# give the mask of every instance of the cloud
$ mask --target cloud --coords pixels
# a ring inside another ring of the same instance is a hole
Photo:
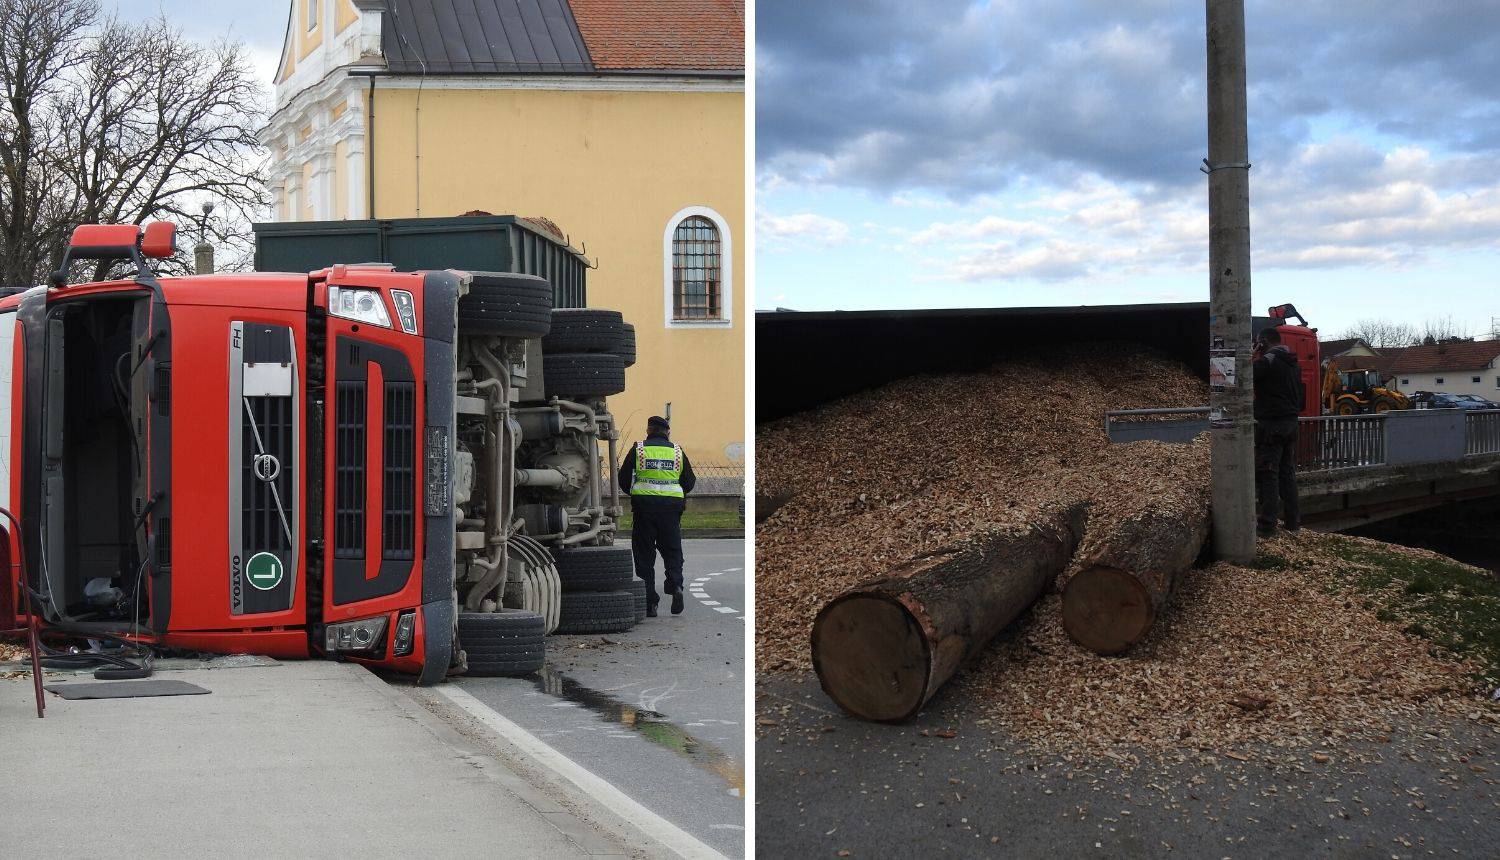
[[[962,201],[1034,178],[1061,187],[1077,176],[1095,174],[1115,182],[1170,189],[1195,187],[1205,142],[1203,6],[1163,0],[1106,0],[986,2],[865,0],[851,5],[764,0],[757,4],[757,164],[762,184],[829,184],[908,196],[919,190]],[[1289,158],[1315,139],[1319,123],[1347,126],[1437,150],[1486,156],[1500,148],[1500,4],[1416,4],[1399,0],[1366,0],[1355,15],[1343,4],[1268,0],[1251,6],[1248,18],[1252,157],[1259,165]],[[1323,165],[1329,182],[1353,166],[1331,161]]]
[[[1253,264],[1257,270],[1302,270],[1326,268],[1388,269],[1420,265],[1448,252],[1500,251],[1500,157],[1492,159],[1488,185],[1453,189],[1447,183],[1454,160],[1471,166],[1474,156],[1437,156],[1421,148],[1403,147],[1387,153],[1347,140],[1303,146],[1284,164],[1251,173]],[[1202,186],[1165,193],[1093,176],[1066,187],[1041,190],[1025,202],[1025,219],[980,214],[971,219],[938,221],[904,234],[904,252],[921,252],[931,259],[930,274],[937,279],[982,283],[1091,281],[1111,277],[1206,271],[1208,228],[1206,197]],[[1337,181],[1328,177],[1331,154],[1336,154]]]
[[[845,243],[851,238],[851,229],[848,224],[833,218],[813,213],[804,213],[780,215],[762,211],[757,214],[756,225],[756,238],[761,247],[823,247]]]

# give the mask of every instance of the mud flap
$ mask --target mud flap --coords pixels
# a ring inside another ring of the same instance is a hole
[[[430,686],[439,682],[446,677],[454,655],[454,641],[456,618],[453,601],[449,599],[423,605],[421,609],[424,634],[425,657],[417,683],[422,686]]]

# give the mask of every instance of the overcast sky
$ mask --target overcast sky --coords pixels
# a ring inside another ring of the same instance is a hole
[[[1058,305],[1207,300],[1206,177],[1197,170],[1206,146],[1203,3],[1180,0],[996,0],[854,0],[838,3],[760,0],[757,4],[757,306],[805,309]],[[1247,7],[1254,308],[1291,301],[1328,334],[1368,316],[1417,320],[1451,314],[1478,336],[1500,311],[1500,0],[1320,2],[1316,0],[1249,0]]]
[[[206,41],[225,38],[244,43],[251,59],[265,84],[268,99],[281,48],[290,7],[290,0],[101,0],[101,6],[107,11],[115,11],[124,20],[136,20],[164,13],[172,24],[193,38]]]

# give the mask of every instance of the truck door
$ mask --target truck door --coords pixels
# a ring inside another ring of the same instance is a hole
[[[323,296],[330,310],[326,330],[326,401],[324,421],[324,560],[323,619],[327,624],[391,614],[386,636],[394,629],[394,613],[421,605],[423,541],[421,505],[423,401],[423,339],[391,324],[398,319],[396,298],[409,308],[412,293],[381,285],[382,273],[350,269],[346,279],[330,278]],[[380,652],[378,643],[369,650]]]

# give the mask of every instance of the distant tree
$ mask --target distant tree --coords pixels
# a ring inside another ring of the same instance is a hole
[[[1456,321],[1451,314],[1438,317],[1430,317],[1423,324],[1421,332],[1421,342],[1427,344],[1457,341],[1474,339],[1468,327]]]
[[[1400,348],[1410,346],[1418,342],[1420,338],[1416,327],[1409,323],[1378,319],[1366,319],[1359,321],[1340,336],[1346,339],[1362,339],[1369,345],[1377,349]]]
[[[131,23],[101,16],[98,0],[0,0],[0,234],[0,282],[15,285],[41,283],[59,258],[71,228],[79,223],[136,223],[169,218],[187,227],[201,200],[212,199],[220,216],[213,224],[214,239],[229,246],[221,258],[240,259],[249,240],[248,221],[266,202],[259,167],[264,154],[254,132],[263,121],[263,93],[239,44],[190,42],[163,18]],[[190,253],[166,266],[179,271],[190,266]]]

